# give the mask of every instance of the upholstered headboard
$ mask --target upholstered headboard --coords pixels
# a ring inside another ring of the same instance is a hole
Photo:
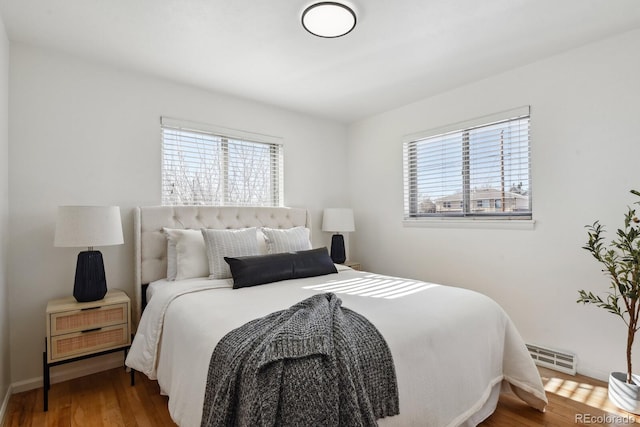
[[[305,226],[311,230],[310,215],[306,209],[299,208],[271,207],[163,206],[152,206],[150,207],[139,207],[134,210],[135,265],[136,284],[135,289],[134,318],[138,321],[141,314],[142,294],[142,286],[154,281],[166,277],[167,267],[167,242],[162,227],[189,229],[211,228],[216,229],[234,229],[250,227],[289,228],[300,226]]]

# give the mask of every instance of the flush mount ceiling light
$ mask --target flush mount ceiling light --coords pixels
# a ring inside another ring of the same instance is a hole
[[[319,2],[313,4],[306,8],[302,14],[302,25],[308,32],[316,36],[326,38],[334,38],[343,36],[352,31],[356,24],[356,16],[353,10],[349,7],[343,4],[335,2]]]

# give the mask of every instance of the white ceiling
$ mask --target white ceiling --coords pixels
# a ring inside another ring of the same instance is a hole
[[[300,14],[312,1],[305,0],[0,0],[0,10],[11,41],[53,48],[127,68],[135,69],[211,90],[235,95],[348,123],[563,51],[592,41],[640,27],[640,0],[349,0],[359,17],[355,31],[340,39],[320,39],[306,33],[300,23]]]

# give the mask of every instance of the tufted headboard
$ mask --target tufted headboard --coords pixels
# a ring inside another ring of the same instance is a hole
[[[306,209],[298,208],[274,207],[186,206],[153,206],[134,208],[135,267],[136,284],[135,289],[134,318],[138,321],[141,314],[143,297],[142,286],[151,282],[166,277],[167,265],[167,242],[162,227],[189,229],[211,228],[216,229],[234,229],[250,227],[291,228],[297,226],[305,226],[310,229],[311,225],[310,215]]]

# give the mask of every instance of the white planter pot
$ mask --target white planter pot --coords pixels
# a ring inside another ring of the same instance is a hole
[[[626,381],[627,374],[622,372],[612,372],[609,377],[608,398],[609,396],[610,401],[623,410],[636,414],[640,414],[640,376],[633,374],[632,377],[633,383],[629,385]]]

